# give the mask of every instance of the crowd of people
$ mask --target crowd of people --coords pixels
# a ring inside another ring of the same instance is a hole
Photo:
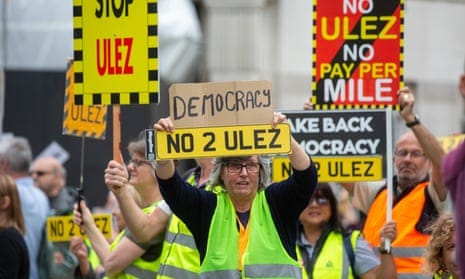
[[[337,195],[330,184],[318,182],[317,168],[311,158],[291,136],[291,151],[288,155],[293,170],[290,176],[282,181],[271,183],[271,155],[254,155],[195,159],[196,167],[184,173],[179,173],[176,160],[147,161],[145,157],[145,138],[140,136],[128,143],[129,162],[109,161],[104,171],[104,181],[115,204],[111,207],[118,221],[117,232],[112,239],[106,239],[95,223],[89,207],[84,200],[77,204],[77,189],[66,185],[66,169],[61,162],[51,156],[34,159],[27,139],[20,137],[2,137],[0,143],[0,278],[266,278],[461,278],[465,267],[459,260],[465,258],[465,225],[464,203],[459,201],[465,190],[465,142],[446,154],[434,136],[414,113],[415,96],[407,87],[398,91],[400,114],[407,129],[394,143],[393,162],[395,174],[392,178],[392,218],[388,219],[386,182],[378,183],[366,182],[340,183],[350,196],[351,203],[363,217],[358,224],[344,222]],[[73,215],[74,221],[85,233],[85,238],[73,237],[67,242],[51,243],[46,240],[45,224],[47,216]],[[176,128],[170,117],[158,119],[153,128],[157,131],[171,132]],[[284,114],[275,112],[271,123],[273,127],[288,120]],[[453,214],[446,211],[449,192],[454,208]],[[465,74],[461,79],[460,88],[465,97]],[[312,109],[307,103],[303,109]]]

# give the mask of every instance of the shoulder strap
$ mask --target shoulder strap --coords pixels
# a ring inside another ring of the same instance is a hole
[[[356,276],[354,268],[355,258],[354,250],[351,241],[351,237],[354,232],[350,232],[343,235],[343,241],[345,250],[347,254],[349,260],[353,278],[358,278],[358,276]]]

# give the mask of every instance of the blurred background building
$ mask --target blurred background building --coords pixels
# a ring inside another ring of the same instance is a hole
[[[167,90],[172,83],[187,82],[267,79],[273,83],[273,101],[277,110],[301,110],[303,102],[311,97],[311,84],[312,0],[159,0],[159,21],[161,93],[161,104],[155,105],[121,106],[122,131],[122,147],[141,130],[150,127],[159,117],[168,115]],[[65,164],[69,174],[68,183],[77,186],[79,181],[81,138],[62,135],[62,130],[66,59],[73,55],[72,34],[72,0],[2,0],[0,9],[0,132],[24,136],[30,140],[35,156],[55,141],[71,155]],[[465,0],[405,0],[405,82],[414,88],[417,99],[416,109],[425,124],[438,136],[444,136],[460,131],[460,119],[462,112],[462,100],[457,89],[458,78],[464,67],[465,53]],[[112,154],[111,127],[111,112],[107,120],[106,140],[87,140],[85,150],[84,186],[91,205],[102,205],[107,195],[103,180],[103,171]]]

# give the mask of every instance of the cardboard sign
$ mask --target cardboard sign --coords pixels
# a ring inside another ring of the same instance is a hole
[[[262,125],[237,126],[223,127],[187,128],[175,129],[173,133],[165,132],[156,132],[156,160],[171,159],[179,159],[224,156],[242,156],[254,154],[271,154],[290,153],[291,149],[290,132],[290,128],[288,124],[279,124],[273,129],[269,123],[268,125]]]
[[[72,236],[85,236],[85,233],[81,230],[79,226],[74,223],[72,214],[69,216],[58,216],[48,217],[46,223],[47,237],[48,241],[55,242],[70,241]],[[105,238],[110,239],[112,236],[112,214],[92,214],[96,225],[105,237]]]
[[[365,0],[330,1],[322,0],[314,0],[313,13],[313,46],[312,101],[314,109],[375,108],[391,107],[398,110],[396,93],[403,85],[403,36],[404,0],[385,0],[381,1]]]
[[[271,100],[271,83],[268,81],[232,81],[230,82],[193,83],[175,84],[170,87],[169,92],[170,115],[174,122],[176,128],[232,126],[235,125],[270,124],[273,118],[273,108]]]
[[[95,1],[73,0],[73,7],[75,79],[75,104],[79,105],[106,104],[146,104],[159,102],[158,44],[158,23],[157,0],[132,0],[110,1],[99,0]]]
[[[85,137],[105,140],[107,106],[99,105],[82,105],[78,106],[74,104],[74,77],[73,62],[71,61],[67,64],[65,99],[64,104],[63,129],[63,134],[66,135],[81,137]]]
[[[318,169],[319,181],[326,182],[374,181],[381,180],[387,173],[387,164],[385,157],[387,150],[387,144],[393,144],[387,141],[387,110],[342,110],[340,111],[318,111],[284,112],[289,120],[292,135],[314,162]],[[278,181],[289,176],[291,169],[288,160],[284,158],[274,158],[273,163],[272,181]]]

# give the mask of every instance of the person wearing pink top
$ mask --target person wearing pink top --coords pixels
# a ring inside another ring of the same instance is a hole
[[[465,262],[462,260],[465,259],[465,201],[460,199],[465,199],[465,142],[462,142],[459,146],[449,152],[442,161],[442,174],[443,180],[446,186],[450,190],[450,194],[453,202],[456,228],[456,262],[459,266],[461,274],[465,275]],[[465,73],[460,76],[459,89],[464,100],[464,106],[465,104]]]

